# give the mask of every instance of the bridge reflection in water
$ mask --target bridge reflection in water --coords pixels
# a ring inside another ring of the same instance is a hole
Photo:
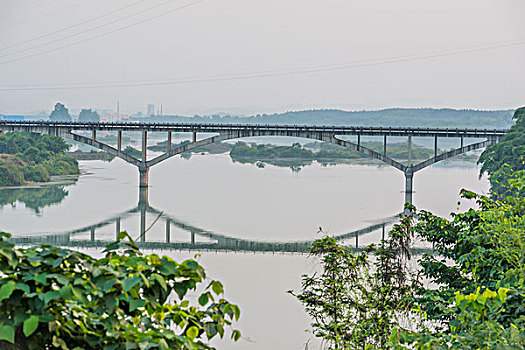
[[[273,241],[261,241],[237,238],[203,229],[180,220],[174,216],[163,212],[149,205],[147,188],[140,188],[139,202],[137,206],[98,223],[86,226],[66,232],[34,234],[30,236],[19,236],[11,238],[12,242],[18,244],[38,244],[42,243],[63,246],[85,248],[100,248],[111,242],[113,238],[103,235],[103,239],[97,239],[97,232],[113,227],[115,236],[123,229],[122,221],[139,215],[140,221],[140,236],[136,238],[138,246],[144,249],[215,251],[268,252],[297,253],[307,253],[313,242],[312,240],[279,242]],[[387,227],[396,222],[401,214],[381,220],[377,223],[361,229],[335,236],[337,240],[346,242],[354,249],[360,249],[359,240],[361,236],[374,232],[381,232],[381,238],[385,237]],[[164,226],[164,240],[148,240],[151,226]],[[186,241],[178,241],[181,237],[177,234],[177,241],[173,240],[172,228],[188,233],[189,239]],[[148,214],[156,218],[148,224],[147,220]],[[381,241],[378,234],[377,242]]]

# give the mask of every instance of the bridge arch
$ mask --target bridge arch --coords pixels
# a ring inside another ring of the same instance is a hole
[[[139,181],[140,187],[148,187],[148,173],[150,167],[183,152],[205,145],[231,139],[265,136],[284,136],[318,140],[335,144],[350,148],[363,155],[377,159],[390,165],[403,172],[405,176],[405,202],[412,202],[413,182],[413,174],[430,165],[469,151],[485,147],[492,143],[497,143],[505,134],[507,130],[494,130],[427,128],[381,127],[325,126],[269,125],[221,124],[181,124],[159,123],[100,123],[5,121],[0,120],[0,136],[2,131],[20,131],[42,133],[65,137],[92,146],[116,156],[138,167],[140,176]],[[434,137],[435,143],[435,150],[434,157],[414,165],[411,162],[412,137]],[[403,136],[408,138],[408,161],[406,165],[387,156],[387,140],[389,136]],[[168,132],[168,148],[166,152],[148,161],[146,156],[148,132]],[[142,159],[138,159],[132,156],[122,152],[122,131],[142,131]],[[437,141],[439,136],[447,138],[453,137],[461,138],[461,147],[438,155]],[[372,150],[361,145],[361,136],[384,136],[384,149],[383,153]],[[118,131],[118,144],[116,148],[98,141],[96,137],[97,130]],[[171,132],[189,132],[193,134],[192,142],[171,150]],[[464,146],[462,142],[464,138],[486,139],[483,141]],[[217,135],[197,141],[197,133],[211,133]],[[74,133],[75,130],[87,130],[92,132],[91,138]],[[340,138],[349,135],[357,136],[357,143]]]

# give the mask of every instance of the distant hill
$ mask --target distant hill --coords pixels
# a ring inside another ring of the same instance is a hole
[[[199,116],[188,117],[184,116],[157,116],[139,119],[143,121],[164,122],[207,123],[273,124],[322,125],[384,126],[440,127],[457,128],[465,127],[474,128],[509,128],[513,123],[512,118],[513,110],[501,110],[491,111],[423,108],[425,109],[396,108],[373,111],[347,111],[330,109],[318,110],[293,111],[269,115],[265,114],[245,117],[225,115]]]

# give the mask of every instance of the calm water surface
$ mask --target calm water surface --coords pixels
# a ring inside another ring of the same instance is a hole
[[[315,163],[294,173],[291,169],[268,166],[262,169],[250,164],[233,163],[228,155],[194,155],[189,160],[176,157],[160,164],[150,170],[149,209],[145,216],[146,228],[154,223],[145,238],[146,242],[159,242],[158,253],[181,259],[195,256],[196,250],[169,250],[159,244],[166,241],[166,218],[170,218],[170,243],[190,244],[192,240],[197,244],[215,243],[219,240],[230,243],[236,239],[246,242],[305,242],[319,237],[319,226],[325,232],[335,235],[343,234],[375,224],[402,211],[404,178],[397,169],[377,164],[346,164],[326,167]],[[73,184],[31,189],[0,189],[0,230],[11,232],[16,237],[35,237],[56,234],[73,242],[96,240],[110,240],[115,236],[116,221],[105,220],[121,216],[120,228],[136,236],[140,230],[140,210],[136,210],[138,202],[138,170],[118,159],[111,162],[95,161],[80,162],[83,175]],[[304,345],[310,338],[310,348],[319,348],[319,344],[308,331],[310,322],[301,305],[285,291],[299,289],[301,275],[315,270],[315,261],[303,254],[212,250],[201,250],[200,261],[205,267],[210,277],[224,282],[227,298],[241,306],[242,316],[239,326],[244,338],[236,344],[227,339],[213,342],[220,349],[304,349]],[[441,215],[447,215],[458,208],[458,194],[461,187],[484,193],[489,189],[486,178],[478,179],[478,168],[462,162],[445,166],[433,166],[418,172],[414,178],[414,204],[421,209],[427,209]],[[381,235],[380,230],[359,237],[359,245],[376,241]],[[81,248],[95,254],[100,252],[92,248]],[[461,208],[465,209],[471,204],[462,201]],[[81,230],[100,223],[96,229]],[[75,228],[83,232],[71,233]]]

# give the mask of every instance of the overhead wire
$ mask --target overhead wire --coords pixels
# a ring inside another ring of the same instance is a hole
[[[46,13],[42,15],[35,16],[16,22],[9,23],[0,25],[0,28],[7,28],[30,22],[53,15],[79,7],[84,5],[85,4],[91,3],[94,1],[92,0],[87,0],[70,6]]]
[[[28,55],[0,62],[0,64],[4,64],[42,55],[46,53],[55,51],[72,46],[120,31],[128,28],[166,15],[179,10],[192,6],[206,0],[197,0],[185,5],[149,18],[132,23],[123,27],[81,40]],[[75,37],[113,24],[142,14],[147,11],[149,11],[179,0],[166,0],[154,6],[152,6],[144,10],[138,11],[107,23],[101,24],[91,28],[63,37],[52,40],[41,44],[6,54],[0,55],[0,58],[6,57],[29,51],[38,48]]]
[[[431,59],[436,58],[484,51],[516,46],[525,44],[525,40],[516,40],[482,45],[469,48],[450,49],[445,51],[416,54],[409,54],[364,61],[356,61],[320,66],[313,66],[295,69],[279,69],[255,72],[233,75],[225,75],[201,77],[189,77],[160,81],[151,80],[115,82],[82,83],[70,84],[22,85],[6,87],[0,87],[0,91],[54,90],[75,89],[121,88],[126,87],[140,87],[151,86],[174,85],[196,83],[230,81],[296,75],[349,69],[384,65],[405,62]]]
[[[136,5],[143,2],[148,0],[140,0],[133,3],[129,4],[108,12],[102,14],[84,21],[70,25],[54,31],[46,33],[30,39],[6,46],[0,47],[0,51],[16,47],[35,41],[57,34],[71,29],[80,26],[96,21],[100,19],[121,11],[127,9]]]

